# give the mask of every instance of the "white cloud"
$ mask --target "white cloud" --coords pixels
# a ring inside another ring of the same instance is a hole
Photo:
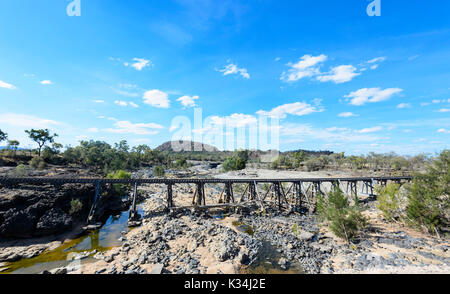
[[[362,88],[343,97],[352,98],[350,104],[358,106],[363,105],[366,103],[372,103],[384,101],[390,99],[394,95],[399,93],[403,91],[402,89],[398,88],[388,88],[383,90],[380,88]]]
[[[173,132],[175,130],[179,128],[180,127],[176,125],[172,125],[169,129],[169,132]]]
[[[124,134],[148,135],[155,135],[159,133],[158,129],[163,129],[163,126],[160,125],[155,123],[138,123],[134,124],[128,121],[116,121],[113,125],[117,128],[111,128],[105,129],[106,132]]]
[[[224,117],[216,116],[212,116],[211,119],[212,124],[219,125],[225,125],[229,127],[235,128],[244,127],[244,126],[257,123],[257,119],[253,116],[252,115],[240,114],[236,113],[229,116]]]
[[[150,90],[145,92],[143,97],[144,101],[144,103],[159,108],[169,108],[169,106],[170,102],[168,98],[168,94],[156,89],[152,90]]]
[[[282,136],[286,136],[292,138],[291,142],[305,142],[310,141],[315,139],[320,140],[327,142],[337,142],[341,143],[356,142],[371,142],[376,141],[381,139],[376,136],[370,134],[362,133],[359,131],[346,128],[333,127],[324,129],[319,128],[315,128],[308,124],[288,124],[281,127],[280,133]]]
[[[446,108],[441,108],[443,109],[438,110],[438,112],[443,113],[445,113],[450,112],[450,109]]]
[[[112,90],[118,94],[123,96],[130,97],[138,97],[139,95],[138,93],[134,93],[132,92],[126,91],[115,89],[113,88]]]
[[[103,100],[92,100],[92,102],[97,103],[105,103],[105,101]]]
[[[297,102],[289,104],[285,104],[272,109],[271,111],[266,111],[260,110],[256,112],[257,114],[267,116],[274,118],[285,118],[289,114],[297,116],[302,116],[317,112],[323,112],[324,108],[320,105],[321,101],[320,99],[316,99],[313,101],[313,105],[305,102]]]
[[[397,107],[398,109],[411,108],[411,104],[407,103],[401,103],[397,105]]]
[[[374,70],[378,68],[380,66],[377,64],[373,65],[369,68],[373,70]]]
[[[383,127],[379,126],[375,127],[369,128],[364,128],[364,129],[357,131],[362,134],[367,133],[379,132],[379,131],[383,130]]]
[[[248,73],[246,68],[238,68],[238,66],[230,63],[231,64],[226,65],[223,69],[217,71],[222,72],[224,76],[232,74],[239,74],[243,77],[247,79],[250,79],[250,75]]]
[[[113,102],[115,103],[115,104],[123,107],[130,106],[136,108],[137,108],[140,106],[133,102],[129,102],[117,100]]]
[[[321,54],[322,55],[315,56],[309,55],[305,55],[301,57],[299,62],[295,63],[290,63],[286,64],[291,68],[287,72],[283,72],[281,79],[287,82],[292,82],[297,81],[303,78],[311,77],[320,73],[319,69],[320,65],[318,64],[325,62],[329,58],[325,55]]]
[[[450,130],[448,130],[443,128],[441,129],[440,129],[436,132],[442,133],[446,133],[450,134]]]
[[[134,63],[123,62],[125,66],[130,66],[134,68],[139,71],[140,71],[146,67],[152,66],[150,60],[148,60],[141,58],[133,58]]]
[[[186,107],[196,107],[195,100],[199,99],[199,96],[189,96],[185,95],[177,99],[177,101],[180,101],[183,106]]]
[[[356,73],[357,68],[351,65],[343,65],[332,68],[331,70],[328,74],[322,75],[317,77],[318,80],[322,82],[332,81],[337,84],[344,83],[350,81],[356,76],[358,76],[362,74],[360,73]]]
[[[94,127],[92,128],[87,129],[88,132],[95,133],[99,132],[99,129]]]
[[[49,80],[44,80],[40,82],[42,85],[52,85],[53,83]]]
[[[344,118],[351,117],[359,116],[351,112],[344,112],[337,115],[340,117],[346,117]]]
[[[117,101],[114,101],[115,104],[121,106],[126,106],[129,104],[127,102],[123,101],[115,100]]]
[[[22,127],[38,128],[41,129],[50,128],[56,125],[61,125],[61,123],[53,120],[45,119],[40,118],[35,116],[29,115],[10,113],[0,114],[0,124],[5,124],[13,126]]]
[[[4,88],[12,90],[17,89],[14,85],[10,84],[0,80],[0,88]]]
[[[379,57],[372,59],[368,61],[366,62],[370,64],[374,63],[381,62],[382,62],[386,60],[386,57]]]

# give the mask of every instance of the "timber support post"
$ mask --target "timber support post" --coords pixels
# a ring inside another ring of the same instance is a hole
[[[93,230],[97,229],[102,226],[101,225],[100,223],[95,222],[95,214],[98,202],[100,198],[101,188],[100,181],[97,181],[95,185],[95,193],[94,200],[89,213],[87,220],[87,226],[83,228],[86,230]]]
[[[234,198],[233,193],[232,182],[228,181],[225,184],[225,203],[234,203]]]
[[[199,182],[198,184],[197,182],[197,192],[196,205],[199,206],[205,205],[205,196],[204,183]]]
[[[282,207],[281,202],[281,191],[280,182],[274,182],[273,184],[275,196],[275,200],[277,201],[279,210],[281,211]]]
[[[137,206],[138,190],[137,191],[138,184],[136,181],[134,184],[133,194],[133,198],[131,208],[129,214],[128,226],[131,227],[137,226],[142,224],[141,216],[138,212],[137,210]]]
[[[168,183],[167,186],[167,205],[169,209],[174,207],[173,200],[173,186],[172,188],[173,184],[172,183]]]
[[[296,200],[296,206],[297,210],[301,208],[302,204],[302,199],[303,195],[302,190],[302,183],[300,182],[294,182],[294,188]]]

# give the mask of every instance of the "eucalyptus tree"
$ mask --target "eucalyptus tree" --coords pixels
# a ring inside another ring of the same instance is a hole
[[[36,129],[32,129],[30,130],[25,130],[25,131],[31,139],[37,143],[39,147],[38,150],[38,154],[40,157],[42,147],[47,143],[54,143],[54,138],[58,136],[55,132],[52,136],[49,130],[47,129],[42,129],[34,130]]]

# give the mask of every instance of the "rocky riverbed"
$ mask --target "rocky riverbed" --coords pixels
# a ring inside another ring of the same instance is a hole
[[[139,186],[139,193],[146,199],[141,205],[143,217],[142,226],[129,230],[124,230],[113,247],[99,250],[79,252],[70,255],[71,264],[46,271],[52,273],[123,274],[161,274],[271,273],[450,273],[450,244],[448,239],[442,239],[418,232],[398,224],[386,223],[381,217],[373,201],[364,200],[364,212],[370,219],[368,229],[352,244],[348,244],[337,238],[324,226],[319,223],[314,215],[307,213],[281,213],[275,208],[266,207],[266,213],[258,213],[258,206],[251,209],[219,209],[206,211],[187,209],[168,212],[166,208],[166,188],[162,185]],[[64,243],[56,241],[49,243],[36,243],[31,247],[15,245],[3,246],[0,258],[0,271],[8,266],[8,261],[16,260],[45,253]],[[191,205],[194,187],[187,185],[177,185],[174,189],[175,205]],[[209,185],[206,190],[208,201],[217,203],[221,190],[218,185]]]

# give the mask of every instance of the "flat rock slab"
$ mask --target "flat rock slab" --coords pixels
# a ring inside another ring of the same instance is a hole
[[[152,269],[149,274],[161,274],[164,266],[163,264],[157,264],[153,266]]]

